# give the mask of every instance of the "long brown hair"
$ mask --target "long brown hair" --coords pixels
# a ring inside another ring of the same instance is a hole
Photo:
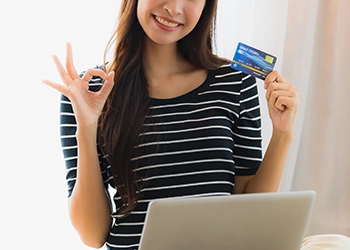
[[[111,166],[114,182],[124,205],[119,212],[125,214],[129,214],[135,206],[140,188],[136,181],[136,178],[130,165],[130,161],[134,148],[138,143],[140,133],[142,133],[143,124],[149,108],[149,104],[148,83],[143,68],[142,60],[143,54],[143,43],[145,34],[138,21],[136,12],[138,1],[122,0],[118,26],[109,43],[107,49],[115,43],[114,57],[109,70],[115,72],[115,84],[113,89],[106,102],[99,120],[98,137],[98,143],[108,160]],[[217,0],[207,0],[199,21],[193,31],[178,42],[178,51],[192,64],[197,68],[210,70],[218,67],[227,61],[216,56],[212,51],[212,45],[214,37]]]

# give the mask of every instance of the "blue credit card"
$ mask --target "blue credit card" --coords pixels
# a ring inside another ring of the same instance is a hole
[[[276,63],[277,59],[276,57],[272,55],[242,43],[239,43],[236,50],[234,57],[231,64],[231,67],[240,71],[258,78],[264,80],[269,73],[272,72]]]

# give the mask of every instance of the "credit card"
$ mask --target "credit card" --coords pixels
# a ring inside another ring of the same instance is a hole
[[[238,45],[233,59],[231,65],[232,68],[253,76],[258,78],[264,80],[269,73],[272,72],[276,63],[277,59],[276,57],[272,55],[262,51],[240,42]]]

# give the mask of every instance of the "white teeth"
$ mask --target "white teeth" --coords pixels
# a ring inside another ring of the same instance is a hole
[[[161,18],[156,16],[155,19],[160,23],[168,27],[169,27],[173,28],[178,26],[179,24],[172,23],[165,20]]]

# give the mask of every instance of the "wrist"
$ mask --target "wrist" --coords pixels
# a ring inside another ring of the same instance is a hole
[[[91,126],[78,126],[77,128],[76,135],[77,141],[83,141],[81,140],[87,141],[92,140],[95,142],[96,142],[97,136],[97,125],[93,125]]]
[[[272,139],[277,139],[275,140],[281,141],[285,143],[289,143],[290,144],[292,142],[294,135],[293,131],[282,131],[274,128],[272,132]]]

